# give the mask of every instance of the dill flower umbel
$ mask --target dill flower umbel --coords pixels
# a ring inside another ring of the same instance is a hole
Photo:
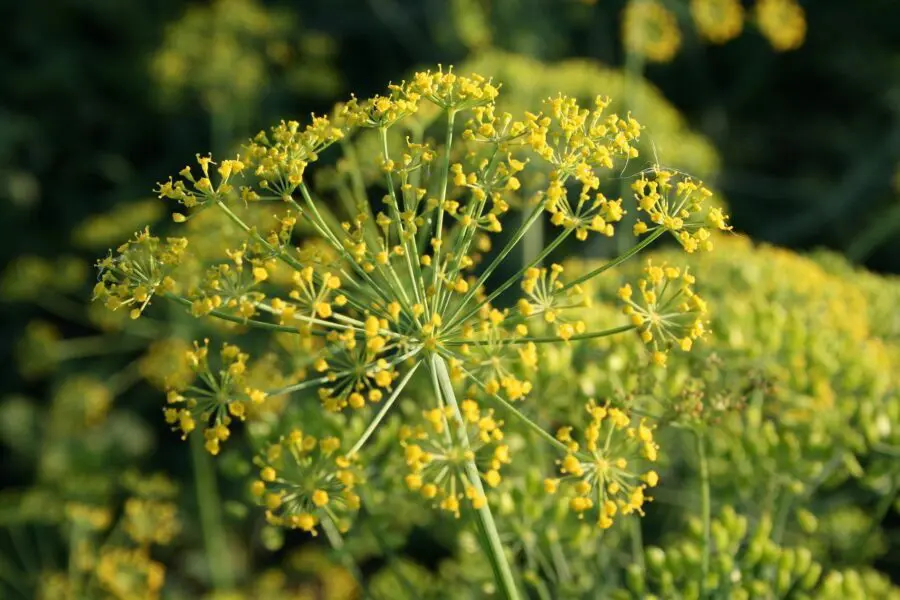
[[[566,449],[511,403],[528,402],[542,344],[569,344],[635,330],[658,337],[659,352],[681,325],[666,304],[634,311],[648,318],[593,332],[572,311],[585,305],[582,285],[640,251],[668,230],[689,250],[710,248],[704,227],[726,228],[724,215],[703,206],[709,195],[699,182],[657,171],[636,190],[637,202],[605,196],[615,164],[636,158],[641,126],[634,117],[611,112],[609,98],[598,97],[587,107],[560,93],[519,117],[496,109],[500,87],[488,78],[441,69],[418,73],[370,99],[351,98],[327,116],[314,116],[308,125],[286,120],[255,136],[238,156],[220,160],[197,154],[197,165],[158,185],[159,196],[179,203],[174,227],[192,227],[209,213],[223,216],[238,232],[198,251],[174,238],[164,245],[146,231],[99,265],[104,277],[95,294],[112,309],[135,306],[137,318],[153,296],[162,297],[205,319],[269,335],[278,354],[266,372],[283,371],[264,385],[249,383],[250,354],[230,343],[223,344],[217,367],[211,367],[207,341],[185,354],[200,383],[170,389],[165,419],[186,437],[202,423],[207,450],[216,455],[235,423],[269,398],[308,391],[317,395],[324,413],[346,412],[369,423],[354,441],[295,432],[282,438],[257,460],[262,471],[252,488],[266,506],[270,523],[315,532],[318,526],[346,529],[346,514],[359,508],[355,463],[416,376],[430,380],[431,394],[415,394],[424,423],[403,424],[401,437],[407,486],[452,515],[472,509],[481,521],[500,584],[513,598],[515,586],[492,515],[490,492],[501,482],[501,468],[513,459],[495,412]],[[564,242],[612,235],[627,210],[644,210],[653,224],[635,233],[643,238],[637,246],[592,271],[568,281],[561,266],[543,263]],[[555,237],[512,274],[500,267],[532,228],[548,219]],[[616,510],[639,513],[641,487],[629,481],[622,465],[604,476],[604,494],[630,494]],[[347,188],[314,187],[316,166],[336,151]],[[653,448],[643,424],[618,432]],[[693,295],[685,281],[677,293],[677,312],[691,312],[681,304]],[[520,302],[505,306],[504,291],[522,290]],[[595,429],[601,428],[601,412],[618,415],[613,409],[594,407]],[[299,249],[294,236],[311,238]],[[433,142],[432,128],[444,142]]]
[[[667,348],[674,345],[685,351],[692,349],[694,340],[702,337],[706,331],[703,318],[707,310],[706,303],[692,288],[695,278],[686,270],[664,265],[654,265],[649,260],[644,271],[645,277],[638,281],[638,295],[636,296],[631,285],[626,284],[619,289],[618,296],[625,305],[623,311],[637,328],[642,340],[653,349],[652,359],[655,364],[665,364]]]
[[[165,578],[165,569],[162,564],[151,559],[146,551],[139,549],[127,549],[119,547],[113,547],[100,553],[96,569],[96,575],[101,588],[115,598],[138,598],[142,600],[154,600],[160,597],[161,592]]]
[[[404,480],[410,490],[421,493],[424,498],[435,501],[440,508],[459,517],[460,513],[460,500],[466,498],[476,509],[486,502],[485,496],[468,480],[467,463],[473,461],[484,466],[480,469],[484,482],[492,489],[501,482],[500,469],[510,461],[510,448],[503,443],[502,422],[495,419],[492,410],[483,411],[473,399],[463,399],[460,404],[469,444],[465,445],[461,443],[462,436],[452,421],[451,407],[437,408],[421,412],[424,424],[403,427],[399,435],[409,473]],[[453,423],[449,430],[446,425],[448,421]]]
[[[731,229],[727,222],[727,218],[719,207],[710,207],[704,216],[702,208],[706,200],[712,196],[712,192],[701,183],[667,170],[654,168],[642,174],[631,186],[635,194],[635,200],[639,211],[646,214],[652,224],[639,220],[634,225],[635,236],[663,229],[671,232],[688,253],[698,250],[712,250],[711,231],[727,231]]]
[[[167,395],[168,406],[164,411],[166,421],[185,436],[191,433],[199,423],[206,425],[203,433],[207,450],[213,455],[218,454],[221,443],[229,438],[231,425],[234,419],[245,420],[249,405],[263,403],[267,396],[266,392],[249,386],[247,380],[247,362],[250,357],[234,344],[223,344],[220,354],[221,368],[215,371],[210,369],[208,339],[201,345],[195,342],[194,349],[186,352],[187,360],[201,381],[206,385],[206,389],[188,385],[183,389],[171,388]]]
[[[627,3],[622,16],[622,32],[625,49],[643,57],[652,62],[663,63],[670,62],[678,52],[681,44],[681,36],[676,17],[662,3],[655,0],[632,0]]]
[[[187,246],[187,240],[183,238],[169,238],[163,243],[160,239],[150,235],[149,229],[145,229],[128,242],[117,249],[117,256],[110,256],[98,263],[98,267],[101,271],[100,280],[94,288],[94,298],[103,300],[109,309],[116,310],[121,307],[129,307],[131,318],[137,319],[158,291],[171,291],[175,282],[169,275],[180,262]]]
[[[692,17],[697,30],[702,37],[715,44],[723,44],[739,36],[743,27],[744,10],[740,0],[691,0],[690,7]]]
[[[761,32],[767,39],[775,50],[782,52],[798,49],[803,43],[805,38],[807,25],[803,8],[794,0],[757,0],[755,7],[756,22]]]
[[[656,486],[659,480],[656,470],[637,468],[635,463],[657,461],[659,447],[654,440],[653,427],[642,420],[635,425],[629,414],[618,408],[598,405],[591,399],[585,408],[590,420],[583,433],[583,445],[573,437],[573,427],[567,426],[559,429],[555,437],[568,447],[569,453],[558,462],[562,477],[545,480],[545,491],[555,494],[561,483],[567,487],[570,498],[568,507],[580,516],[596,509],[596,525],[603,529],[611,528],[615,515],[643,514],[643,504],[652,499],[645,495],[645,490]]]
[[[260,469],[259,478],[251,484],[251,491],[266,508],[266,516],[269,523],[307,531],[316,536],[318,525],[325,519],[342,531],[349,528],[348,517],[359,509],[361,500],[353,488],[363,480],[354,456],[346,456],[339,452],[342,441],[335,437],[315,438],[296,429],[270,446],[255,460]]]

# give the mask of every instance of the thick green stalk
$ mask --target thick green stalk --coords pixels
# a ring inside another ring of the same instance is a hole
[[[711,518],[710,485],[708,463],[706,449],[706,441],[704,436],[700,431],[695,431],[697,452],[699,461],[701,516],[703,529],[702,534],[701,581],[701,597],[705,598],[708,596],[707,592],[711,547]]]
[[[477,512],[487,540],[487,553],[498,578],[498,584],[507,600],[519,600],[520,596],[488,502],[486,500]],[[469,442],[465,432],[465,423],[456,399],[445,360],[435,353],[432,357],[432,371],[439,384],[441,393],[448,405],[452,408],[454,417],[460,432],[459,439],[465,448],[469,448]],[[486,497],[481,480],[480,473],[474,459],[467,461],[466,472],[471,484],[479,496]]]
[[[196,493],[208,570],[214,588],[218,590],[228,590],[234,587],[233,571],[230,567],[229,562],[216,481],[211,459],[205,452],[202,436],[196,434],[190,436],[191,453],[195,474]]]
[[[642,532],[642,525],[641,520],[637,515],[633,515],[630,519],[630,533],[632,552],[632,556],[634,563],[640,567],[641,571],[645,573],[646,569],[644,557],[644,548]]]

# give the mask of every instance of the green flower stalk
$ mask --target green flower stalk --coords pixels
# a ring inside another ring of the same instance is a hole
[[[630,203],[606,197],[600,189],[618,162],[634,158],[641,126],[633,117],[606,113],[609,99],[598,97],[590,109],[563,95],[545,100],[542,112],[527,112],[519,119],[495,109],[500,87],[484,77],[441,71],[420,73],[368,100],[353,99],[302,128],[298,122],[284,122],[254,137],[241,156],[217,162],[198,154],[199,169],[188,167],[159,187],[159,194],[182,205],[173,220],[181,224],[206,211],[219,211],[246,234],[240,246],[224,249],[204,274],[187,267],[191,250],[179,237],[162,242],[145,232],[103,262],[96,297],[113,309],[127,307],[136,319],[159,296],[190,308],[192,314],[299,340],[281,388],[262,389],[245,381],[250,356],[231,343],[223,346],[221,370],[209,368],[205,343],[188,352],[199,382],[169,392],[168,421],[186,437],[202,424],[208,450],[217,454],[234,424],[276,397],[313,389],[326,413],[373,410],[374,416],[359,440],[320,439],[295,431],[276,445],[278,456],[262,455],[260,479],[252,486],[267,507],[270,522],[315,532],[319,525],[345,530],[360,501],[354,486],[362,485],[367,443],[398,398],[419,376],[431,378],[433,395],[418,398],[426,425],[405,427],[397,446],[410,470],[405,484],[436,506],[458,517],[467,505],[477,514],[499,586],[507,598],[517,598],[516,580],[497,532],[489,494],[501,481],[501,467],[514,459],[503,440],[504,423],[522,425],[548,439],[563,460],[597,475],[575,503],[585,507],[593,493],[605,513],[638,511],[645,483],[630,480],[620,464],[599,465],[607,448],[593,437],[584,450],[555,438],[514,406],[528,399],[542,344],[564,344],[636,330],[653,346],[656,363],[673,346],[686,350],[703,332],[704,302],[689,288],[694,278],[675,268],[648,267],[649,284],[641,284],[642,300],[625,304],[630,320],[607,330],[589,331],[576,314],[588,303],[582,284],[633,255],[667,231],[688,251],[711,249],[710,230],[729,229],[721,212],[703,206],[710,193],[698,182],[660,170],[647,170],[634,187],[634,208],[650,218],[634,233],[647,235],[639,245],[579,280],[566,281],[563,266],[540,266],[565,240],[612,235]],[[312,169],[334,146],[345,149],[344,169],[368,160],[384,175],[381,195],[360,183],[339,217],[313,187]],[[511,274],[504,262],[532,227],[547,219],[557,232],[529,262]],[[647,425],[631,428],[624,422],[612,426],[655,451]],[[352,150],[355,136],[377,136],[377,156],[362,156]],[[518,285],[523,297],[511,307],[499,304],[500,295]],[[599,433],[606,409],[594,406],[588,435]],[[246,214],[261,207],[275,216],[268,221],[249,221]],[[524,207],[525,218],[506,219],[512,206]],[[313,235],[297,248],[300,227]],[[404,141],[405,130],[427,133]],[[519,225],[508,232],[507,220]]]

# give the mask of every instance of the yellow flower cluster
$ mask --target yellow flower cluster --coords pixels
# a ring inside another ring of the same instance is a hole
[[[755,8],[756,21],[760,30],[775,50],[782,52],[798,49],[804,42],[807,27],[804,10],[796,0],[757,0]]]
[[[681,45],[681,35],[675,15],[665,8],[662,2],[655,0],[634,0],[627,3],[622,16],[622,32],[624,44],[627,51],[644,57],[651,62],[665,63],[671,61],[677,53]]]
[[[168,405],[164,412],[166,421],[186,437],[196,428],[198,422],[205,425],[204,436],[206,450],[214,455],[218,454],[221,443],[230,438],[230,427],[234,419],[244,420],[250,406],[260,404],[266,400],[267,393],[249,386],[247,380],[247,363],[249,355],[241,351],[239,347],[231,344],[223,344],[220,354],[221,368],[214,372],[209,365],[208,339],[202,345],[194,342],[194,348],[186,353],[186,358],[199,379],[206,385],[206,389],[192,386],[181,389],[173,388],[168,391],[167,398]]]
[[[614,231],[613,224],[621,220],[625,213],[621,200],[610,201],[598,191],[601,181],[597,173],[598,169],[610,170],[616,157],[631,158],[638,154],[634,144],[639,137],[641,125],[630,114],[623,118],[616,114],[603,115],[610,101],[607,97],[596,97],[593,110],[581,109],[574,98],[561,95],[545,101],[546,117],[526,113],[526,140],[532,150],[554,167],[550,183],[546,191],[546,208],[553,224],[575,232],[577,239],[584,241],[590,230],[612,237]],[[570,179],[577,181],[581,187],[577,201],[569,200],[566,182]]]
[[[114,598],[132,598],[136,600],[155,600],[159,598],[165,579],[165,568],[162,564],[151,559],[148,552],[143,549],[127,549],[119,547],[115,547],[101,551],[96,569],[96,575],[101,588]]]
[[[628,515],[636,512],[643,515],[643,504],[652,499],[645,495],[645,489],[657,486],[659,478],[655,470],[642,470],[636,463],[657,461],[659,447],[654,440],[653,429],[643,418],[636,425],[628,413],[617,408],[599,405],[591,399],[585,407],[590,419],[584,430],[582,445],[573,436],[573,427],[566,426],[559,429],[555,437],[569,448],[569,453],[558,462],[562,478],[546,479],[543,486],[548,493],[556,493],[562,482],[568,488],[570,509],[581,517],[592,509],[597,509],[597,526],[603,529],[611,527],[617,514]]]
[[[145,229],[128,242],[117,249],[118,255],[114,258],[111,254],[97,263],[100,273],[100,280],[95,286],[93,295],[95,300],[102,300],[110,310],[116,310],[122,307],[129,307],[132,319],[138,318],[150,302],[154,294],[174,290],[175,282],[169,275],[182,260],[187,246],[187,240],[183,238],[169,238],[162,244],[159,239],[150,235],[149,230]]]
[[[198,317],[214,317],[232,329],[254,329],[270,334],[280,352],[266,364],[265,388],[250,383],[248,355],[233,344],[223,344],[217,368],[211,368],[206,341],[184,354],[198,384],[182,371],[170,379],[165,420],[185,436],[202,424],[207,450],[216,455],[235,421],[249,418],[267,399],[309,390],[327,412],[379,408],[349,454],[359,454],[418,370],[431,373],[435,393],[430,405],[418,407],[425,423],[401,426],[408,487],[452,515],[466,499],[482,516],[490,510],[485,492],[499,485],[501,467],[511,459],[499,421],[475,399],[503,403],[513,416],[531,422],[508,402],[524,400],[532,390],[541,345],[614,335],[630,325],[592,332],[568,310],[586,306],[583,284],[631,254],[621,256],[597,271],[566,283],[561,266],[543,261],[570,236],[583,241],[592,232],[611,237],[632,199],[608,199],[601,190],[616,164],[636,158],[641,126],[633,116],[609,112],[610,98],[597,97],[588,108],[562,93],[544,101],[541,112],[525,112],[520,120],[495,108],[500,88],[487,78],[440,69],[417,74],[370,99],[351,99],[328,116],[314,116],[307,126],[287,120],[256,136],[239,157],[214,162],[211,156],[197,156],[198,165],[159,185],[158,193],[183,207],[174,220],[192,231],[215,214],[223,242],[195,249],[164,295]],[[323,520],[344,527],[342,515],[359,507],[353,462],[339,454],[341,440],[292,433],[259,457],[260,479],[253,485],[274,524],[314,531]],[[672,232],[688,250],[710,247],[707,227],[727,229],[722,212],[702,206],[710,193],[689,179],[656,170],[635,187],[638,211],[647,213],[653,227],[639,222],[638,233]],[[686,275],[668,268],[663,275],[680,283],[657,281],[655,269],[641,285],[642,301],[629,309],[633,325],[661,356],[674,337],[683,348],[702,332],[699,305]],[[556,236],[512,275],[501,266],[532,228],[547,216]],[[337,197],[320,196],[318,161],[325,152],[339,152]],[[155,246],[149,252],[156,279],[169,275],[169,262]],[[513,308],[499,308],[494,302],[507,290],[519,288],[523,296]],[[494,249],[491,236],[509,227],[502,247]],[[298,232],[315,240],[298,249],[293,240]],[[430,130],[442,126],[445,142],[435,143]],[[512,208],[523,208],[524,219],[507,219]],[[637,511],[636,496],[621,511]],[[109,258],[104,270],[127,260]],[[456,390],[465,390],[466,400],[456,403]],[[155,287],[139,297],[148,301]],[[264,207],[270,220],[257,217]]]
[[[202,208],[218,201],[223,201],[234,190],[233,185],[228,182],[233,175],[237,175],[243,171],[246,165],[239,157],[234,160],[224,160],[217,167],[217,183],[213,184],[213,178],[210,174],[210,165],[215,166],[211,156],[201,156],[197,154],[196,159],[200,166],[200,179],[196,178],[190,166],[186,166],[179,173],[182,179],[175,181],[171,178],[166,182],[159,184],[157,191],[160,198],[167,198],[177,201],[186,208]],[[183,222],[187,218],[177,212],[172,218],[177,222]],[[190,188],[185,182],[189,182]]]
[[[328,147],[344,138],[346,129],[339,121],[332,123],[328,118],[316,117],[310,125],[301,131],[299,121],[282,121],[268,132],[261,131],[250,143],[246,160],[256,176],[263,191],[269,191],[276,197],[290,193],[302,182],[304,173],[308,164],[318,159],[318,155]],[[240,196],[246,200],[259,200],[261,195],[249,188],[244,188]]]
[[[89,530],[101,531],[108,528],[111,522],[112,516],[110,510],[105,507],[100,507],[74,502],[69,502],[65,508],[65,514],[68,521],[74,525]]]
[[[422,411],[423,424],[413,426],[403,425],[399,435],[407,467],[410,472],[405,478],[406,486],[426,499],[434,501],[440,509],[460,517],[460,500],[467,499],[475,509],[480,508],[487,500],[478,490],[469,477],[466,466],[471,460],[485,465],[481,476],[489,488],[495,488],[501,481],[500,469],[511,460],[509,447],[503,442],[502,421],[495,420],[492,410],[482,410],[473,399],[465,399],[459,404],[467,431],[463,435],[454,424],[451,407],[438,408]]]
[[[518,54],[491,49],[469,60],[467,64],[473,71],[494,73],[496,78],[503,81],[502,93],[496,107],[517,115],[537,105],[544,99],[562,93],[573,98],[591,98],[600,90],[612,100],[606,111],[622,112],[631,106],[640,108],[640,123],[652,129],[652,141],[656,148],[665,150],[678,149],[676,153],[665,152],[668,160],[676,162],[674,166],[701,177],[707,177],[718,170],[718,158],[711,142],[690,129],[679,111],[667,101],[658,89],[646,80],[625,72],[621,69],[614,69],[591,60],[575,59],[547,63]],[[652,149],[645,138],[641,154],[649,153]]]
[[[251,491],[265,507],[268,522],[273,525],[303,530],[317,536],[317,526],[326,519],[341,531],[349,529],[349,517],[360,509],[360,498],[354,490],[363,479],[355,456],[346,456],[340,452],[341,442],[337,437],[317,438],[295,429],[258,455],[255,461],[260,470],[258,479],[251,484]]]
[[[712,230],[728,231],[731,229],[722,210],[718,207],[706,208],[705,203],[713,194],[702,183],[671,171],[653,168],[649,173],[645,172],[632,185],[638,210],[646,214],[652,224],[638,220],[634,226],[634,235],[640,235],[660,229],[671,232],[688,253],[698,250],[711,251],[713,246],[710,236]]]
[[[660,366],[666,364],[666,352],[670,346],[675,345],[685,352],[691,349],[694,341],[704,336],[706,331],[704,320],[707,309],[705,301],[692,289],[696,279],[687,270],[665,265],[654,265],[649,260],[644,270],[645,275],[638,283],[638,297],[632,287],[629,283],[619,289],[618,296],[625,305],[623,312],[628,315],[643,341],[653,349],[652,360]]]
[[[467,77],[454,74],[451,67],[445,74],[441,68],[436,72],[429,71],[416,73],[413,78],[410,87],[415,92],[445,110],[455,110],[459,111],[472,109],[494,102],[499,92],[498,87],[493,85],[491,81],[477,74]]]
[[[126,501],[124,509],[124,522],[123,529],[132,540],[141,547],[146,547],[152,544],[161,545],[168,545],[181,530],[181,525],[177,516],[177,507],[173,502],[133,497]]]
[[[743,30],[744,10],[740,0],[691,0],[690,7],[691,15],[698,32],[703,38],[714,44],[723,44],[739,36]]]

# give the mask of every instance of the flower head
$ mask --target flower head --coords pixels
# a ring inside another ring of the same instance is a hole
[[[349,528],[349,517],[360,509],[360,498],[354,489],[363,481],[356,457],[347,457],[340,452],[341,442],[337,437],[317,438],[295,429],[258,455],[255,461],[260,470],[259,479],[253,482],[251,491],[266,508],[266,516],[269,524],[304,530],[317,536],[317,527],[324,518],[343,531]]]
[[[660,2],[656,0],[638,0],[627,2],[622,19],[622,30],[625,48],[630,52],[646,57],[648,61],[663,63],[670,62],[680,48],[681,42],[681,34],[679,30],[676,17]]]
[[[699,33],[702,37],[715,44],[723,44],[740,35],[743,27],[743,6],[739,0],[691,0],[690,7],[691,15]]]
[[[134,238],[117,249],[118,256],[110,255],[97,263],[100,273],[100,280],[94,288],[94,299],[103,301],[110,310],[116,310],[122,307],[129,307],[131,318],[138,318],[150,302],[154,294],[160,291],[172,291],[176,282],[169,276],[181,261],[187,247],[187,238],[169,238],[164,242],[150,235],[149,228],[136,234]]]
[[[224,343],[219,354],[220,369],[213,370],[210,366],[208,339],[201,345],[195,342],[194,348],[186,353],[186,358],[199,379],[206,384],[206,388],[190,386],[180,390],[175,388],[170,389],[167,395],[168,405],[164,412],[166,421],[175,429],[182,431],[184,438],[195,429],[198,423],[204,424],[205,447],[213,455],[218,454],[221,443],[230,438],[230,427],[234,419],[244,420],[250,405],[265,402],[267,392],[248,386],[247,375],[249,355],[241,351],[239,347]]]
[[[665,230],[671,232],[688,253],[698,250],[708,251],[712,249],[710,230],[730,231],[723,211],[717,207],[707,208],[704,201],[712,197],[712,192],[698,182],[676,173],[662,169],[654,168],[648,172],[644,172],[632,185],[638,210],[646,214],[650,221],[651,225],[639,220],[634,227],[634,233],[638,235],[657,230]]]
[[[759,28],[775,50],[783,52],[798,49],[803,43],[807,28],[804,9],[794,0],[757,0],[755,8],[756,21]]]
[[[405,460],[409,473],[404,480],[408,488],[435,502],[441,509],[460,517],[460,501],[467,500],[477,509],[487,501],[478,491],[479,487],[473,484],[468,464],[473,461],[479,465],[479,475],[491,489],[500,484],[502,467],[510,461],[510,449],[503,441],[502,422],[495,419],[492,410],[482,410],[473,399],[465,399],[459,404],[465,424],[466,432],[459,431],[455,424],[450,406],[423,411],[421,424],[402,427],[400,434]],[[468,442],[463,442],[463,434]]]
[[[673,344],[685,351],[690,350],[694,341],[702,337],[706,331],[703,318],[707,310],[706,302],[693,290],[694,277],[687,270],[665,265],[654,265],[649,259],[644,270],[645,276],[638,281],[637,295],[630,284],[626,284],[619,289],[618,296],[625,305],[623,312],[630,317],[632,323],[637,329],[642,340],[653,349],[653,361],[658,364],[665,364],[665,353]]]
[[[645,495],[645,490],[656,486],[659,479],[656,471],[644,469],[641,463],[656,462],[658,454],[658,446],[654,440],[653,429],[643,418],[636,425],[628,413],[618,408],[598,405],[592,400],[585,406],[590,419],[583,433],[583,443],[576,442],[572,427],[561,427],[555,436],[569,448],[569,453],[558,462],[562,478],[545,480],[545,491],[554,494],[562,483],[568,490],[570,510],[581,516],[596,509],[598,527],[605,529],[611,527],[617,514],[627,515],[636,512],[643,515],[643,504],[652,499]]]

